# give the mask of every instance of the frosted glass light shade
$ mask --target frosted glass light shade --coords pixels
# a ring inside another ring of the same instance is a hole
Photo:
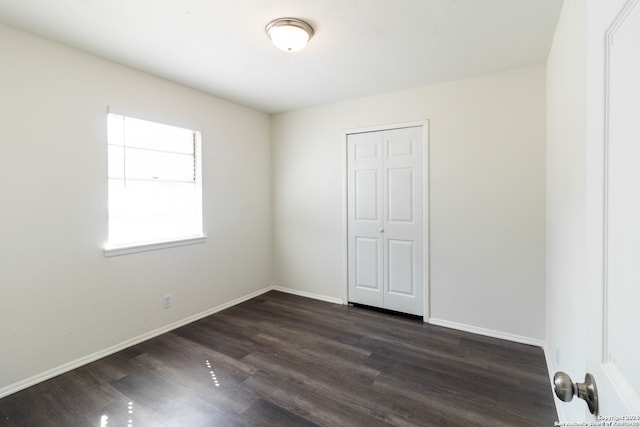
[[[305,22],[294,18],[280,18],[270,22],[266,27],[265,30],[275,46],[284,51],[289,52],[294,52],[304,48],[314,33],[312,27]]]

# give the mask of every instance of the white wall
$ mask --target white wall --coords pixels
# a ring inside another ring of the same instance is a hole
[[[579,381],[586,371],[585,360],[586,347],[585,343],[584,310],[587,305],[586,278],[586,178],[587,82],[587,2],[580,0],[565,0],[547,63],[547,289],[547,345],[552,371],[563,370]],[[572,403],[560,405],[559,410],[570,420],[581,420],[584,415],[584,403],[576,398]]]
[[[0,394],[30,377],[267,287],[271,278],[270,116],[0,25],[0,250]],[[105,259],[101,249],[107,238],[107,192],[106,109],[108,104],[165,119],[199,126],[203,136],[204,223],[208,241],[204,244]],[[174,308],[162,310],[162,295],[172,293]]]
[[[346,296],[346,247],[345,152],[344,131],[351,128],[430,119],[430,215],[431,317],[449,323],[541,342],[545,334],[545,153],[545,71],[543,66],[533,66],[506,72],[353,100],[314,108],[275,115],[272,122],[273,226],[274,284],[306,292],[338,298]]]

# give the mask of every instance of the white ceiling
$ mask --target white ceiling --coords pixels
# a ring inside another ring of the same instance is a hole
[[[563,0],[22,0],[0,0],[0,23],[22,29],[266,112],[274,113],[351,98],[430,84],[545,62]],[[316,32],[306,49],[296,53],[286,53],[276,49],[265,34],[264,27],[271,20],[280,17],[295,17],[308,21]]]

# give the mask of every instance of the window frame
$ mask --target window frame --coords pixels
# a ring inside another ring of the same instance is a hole
[[[205,243],[207,239],[204,229],[204,215],[202,167],[202,132],[199,126],[161,119],[150,115],[108,106],[104,121],[108,122],[109,114],[114,114],[135,119],[186,129],[198,133],[198,137],[195,142],[195,150],[194,154],[195,164],[195,183],[198,194],[198,202],[199,214],[197,219],[200,223],[200,234],[140,242],[136,242],[119,244],[114,244],[109,241],[109,189],[107,184],[107,240],[103,248],[104,257],[111,257],[136,253],[159,250],[190,245]],[[109,157],[108,153],[106,157],[107,175],[107,183],[109,180]],[[108,134],[108,126],[104,126],[107,134],[105,150],[108,146],[109,139]]]

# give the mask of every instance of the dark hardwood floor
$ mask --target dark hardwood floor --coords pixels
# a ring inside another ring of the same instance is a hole
[[[542,349],[429,325],[417,320],[355,307],[336,305],[277,292],[271,292],[22,391],[0,399],[0,426],[105,426],[109,427],[184,426],[389,426],[551,426],[557,420]]]

